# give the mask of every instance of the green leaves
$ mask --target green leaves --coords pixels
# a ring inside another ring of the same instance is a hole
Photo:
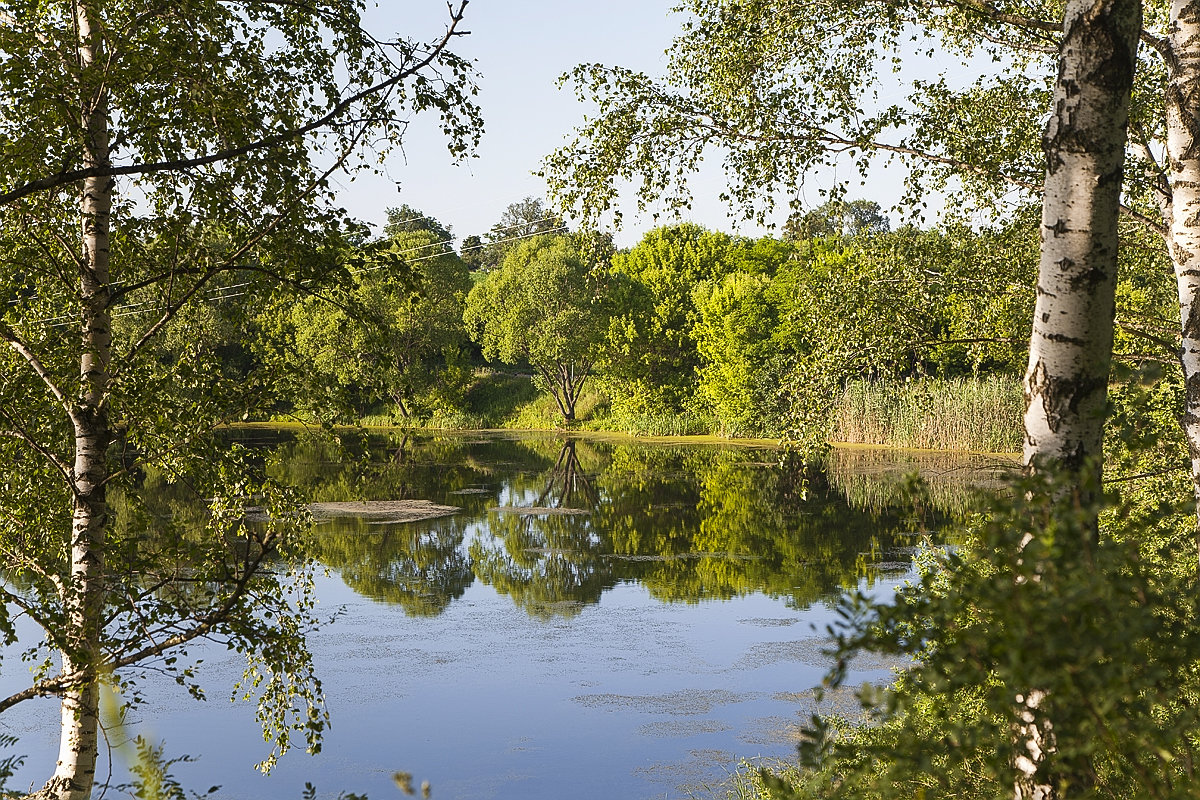
[[[506,256],[500,270],[491,273],[469,292],[463,319],[472,337],[481,344],[485,358],[511,363],[527,363],[536,370],[545,388],[553,394],[566,423],[574,421],[575,403],[594,366],[604,358],[603,339],[611,315],[603,276],[593,272],[583,252],[571,236],[541,234],[519,244]]]
[[[1184,798],[1197,791],[1190,765],[1200,694],[1196,668],[1200,658],[1200,627],[1192,575],[1179,575],[1170,565],[1195,561],[1187,523],[1179,525],[1160,550],[1152,552],[1139,542],[1143,519],[1136,499],[1113,500],[1099,541],[1093,540],[1096,509],[1081,505],[1076,487],[1045,476],[1018,482],[978,521],[964,546],[924,553],[922,576],[886,603],[854,595],[843,602],[833,630],[840,664],[860,650],[916,660],[887,694],[870,700],[881,724],[858,727],[836,721],[813,726],[805,749],[807,770],[793,785],[772,781],[777,797],[823,797],[1004,796],[1013,793],[1013,757],[1025,747],[1017,714],[1032,714],[1031,723],[1054,733],[1041,770],[1057,778],[1060,796]],[[835,669],[829,678],[835,687],[845,676]],[[1035,706],[1025,701],[1035,688],[1041,699]]]
[[[871,163],[897,159],[910,169],[904,206],[918,217],[930,190],[948,192],[991,208],[1011,208],[1012,192],[1035,198],[1041,183],[1040,125],[1054,71],[1061,6],[1059,2],[886,2],[845,0],[829,3],[799,3],[770,0],[689,0],[675,10],[683,14],[682,31],[669,48],[665,76],[657,78],[615,66],[582,64],[561,78],[598,111],[579,126],[575,140],[546,157],[542,171],[556,200],[591,225],[610,216],[620,225],[616,186],[628,182],[636,188],[639,211],[655,204],[677,214],[691,205],[687,179],[705,158],[722,162],[728,183],[726,198],[741,217],[764,222],[780,196],[794,198],[808,176],[826,166],[866,176]]]

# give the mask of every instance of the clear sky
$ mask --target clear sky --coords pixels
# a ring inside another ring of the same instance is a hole
[[[475,158],[454,166],[433,115],[410,126],[402,154],[395,154],[386,162],[386,176],[363,175],[342,187],[338,198],[353,215],[373,224],[383,222],[386,207],[407,203],[449,225],[459,238],[488,231],[507,205],[529,195],[544,196],[544,184],[533,173],[544,156],[563,143],[586,111],[569,89],[558,90],[555,79],[580,62],[595,61],[626,66],[659,75],[666,61],[663,54],[680,27],[680,17],[668,13],[673,0],[606,0],[599,2],[548,0],[474,0],[467,8],[464,27],[472,33],[455,41],[454,51],[477,62],[486,132]],[[448,15],[444,0],[384,0],[368,11],[367,24],[377,33],[431,39],[442,33]],[[719,190],[719,173],[694,184],[699,203],[694,219],[711,227],[730,228],[722,205],[714,199]],[[652,222],[634,218],[631,200],[621,242],[635,241]]]
[[[338,198],[353,215],[370,223],[382,223],[387,207],[407,203],[451,226],[458,239],[489,230],[507,205],[529,195],[543,196],[544,184],[532,174],[544,156],[565,142],[586,111],[569,88],[557,89],[557,77],[579,63],[595,61],[661,74],[665,66],[664,52],[681,28],[682,17],[669,11],[675,0],[605,0],[598,2],[551,0],[473,0],[466,10],[465,27],[471,34],[456,41],[454,51],[477,62],[486,132],[476,157],[456,166],[448,155],[434,115],[409,127],[402,155],[396,154],[387,161],[384,177],[364,175],[343,185]],[[443,31],[448,16],[444,0],[383,0],[366,15],[369,28],[378,34],[433,39]],[[690,219],[714,229],[735,230],[718,196],[724,185],[723,173],[714,166],[690,183],[696,202]],[[617,243],[630,245],[654,224],[650,217],[636,217],[632,196],[624,203],[626,221]],[[816,189],[831,184],[832,176],[816,177],[806,183],[807,202],[815,206],[821,201]],[[885,205],[898,191],[894,190],[870,195]],[[755,228],[741,228],[741,233],[756,234]]]

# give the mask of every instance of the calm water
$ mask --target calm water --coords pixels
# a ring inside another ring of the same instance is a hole
[[[447,518],[398,525],[358,519],[322,524],[313,535],[313,548],[330,573],[317,579],[321,606],[345,614],[310,638],[334,723],[319,757],[291,752],[267,778],[252,768],[267,753],[249,707],[224,699],[245,664],[222,649],[199,654],[210,701],[198,704],[173,684],[147,687],[151,701],[126,728],[166,742],[167,753],[199,756],[173,769],[184,785],[200,791],[219,784],[221,798],[298,798],[308,780],[329,798],[341,791],[366,792],[374,799],[400,797],[389,776],[400,769],[430,783],[437,798],[679,798],[716,792],[743,759],[791,757],[798,728],[817,707],[810,692],[826,670],[821,632],[831,617],[827,604],[844,588],[865,585],[884,592],[905,576],[915,533],[936,525],[878,475],[866,480],[853,463],[836,464],[833,478],[780,468],[775,450],[653,445],[544,437],[475,435],[375,441],[365,454],[314,441],[263,441],[270,471],[302,488],[310,501],[424,499],[462,509]],[[56,705],[22,706],[0,718],[0,730],[17,735],[28,760],[14,787],[45,779],[57,748]],[[886,664],[862,662],[851,680],[886,680]],[[6,659],[0,689],[21,684],[19,659]]]

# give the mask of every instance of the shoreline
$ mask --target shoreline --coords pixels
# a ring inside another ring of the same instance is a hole
[[[468,435],[474,434],[507,435],[537,434],[586,439],[637,442],[660,444],[726,445],[737,447],[783,450],[788,446],[783,439],[728,437],[710,434],[678,435],[655,435],[603,430],[575,430],[559,428],[442,428],[419,426],[338,424],[331,426],[333,430],[351,431],[356,430],[408,434],[445,434]],[[942,449],[918,448],[887,444],[831,441],[826,443],[832,448],[839,450],[880,450],[901,453],[926,454],[950,454],[966,456],[983,456],[1019,462],[1022,454],[1017,451],[1003,452],[969,449]],[[323,425],[299,420],[285,421],[243,421],[221,424],[216,427],[237,430],[272,429],[277,430],[299,430],[322,429]]]

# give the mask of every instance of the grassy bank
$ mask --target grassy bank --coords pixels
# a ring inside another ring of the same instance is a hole
[[[397,426],[445,430],[468,429],[505,429],[554,430],[566,427],[564,418],[553,397],[537,388],[532,375],[500,370],[482,369],[477,371],[463,398],[463,408],[438,411],[423,419],[402,420],[385,408],[361,417],[361,424],[369,426]],[[712,417],[666,411],[625,414],[613,412],[608,395],[593,384],[585,389],[576,406],[576,420],[571,427],[576,430],[621,433],[638,436],[662,437],[715,435],[720,426]]]
[[[1021,444],[1022,397],[1019,383],[1013,378],[990,377],[978,379],[923,379],[897,383],[855,381],[846,386],[836,403],[831,422],[830,441],[854,443],[906,448],[1002,453],[1019,451]]]
[[[994,377],[979,379],[923,379],[897,383],[858,381],[848,384],[835,400],[826,439],[833,442],[916,449],[997,453],[1008,453],[1020,450],[1021,393],[1016,379]],[[478,371],[464,395],[461,408],[440,411],[420,421],[401,421],[385,409],[361,419],[365,425],[396,425],[436,429],[560,429],[567,426],[552,396],[540,390],[530,374],[487,369]],[[716,436],[722,431],[721,422],[713,415],[664,410],[625,414],[614,410],[608,396],[594,382],[585,390],[576,407],[576,419],[571,428],[584,431],[606,431],[641,436]]]

